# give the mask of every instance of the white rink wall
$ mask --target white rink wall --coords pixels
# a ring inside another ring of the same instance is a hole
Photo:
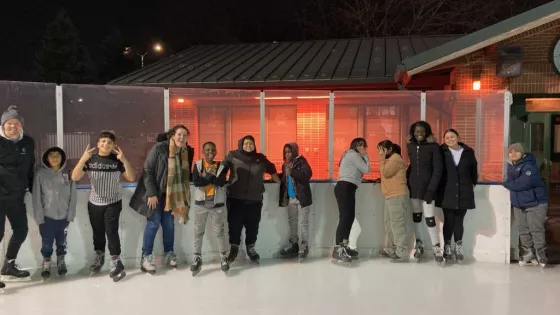
[[[510,263],[510,248],[515,246],[511,233],[511,215],[508,190],[499,185],[478,185],[475,189],[477,209],[468,211],[465,221],[464,248],[467,256],[481,262]],[[378,184],[364,183],[359,188],[357,194],[357,219],[354,224],[350,245],[359,248],[363,258],[373,251],[375,255],[384,244],[383,207],[384,202]],[[333,183],[312,183],[314,202],[311,208],[310,221],[310,255],[316,257],[330,255],[333,246],[338,217]],[[266,184],[257,249],[262,258],[272,258],[275,254],[288,240],[288,223],[286,209],[278,207],[278,184]],[[79,189],[78,194],[78,208],[76,220],[69,226],[67,263],[72,266],[71,270],[87,268],[93,259],[92,231],[87,212],[88,189]],[[127,267],[137,267],[140,259],[143,235],[146,219],[128,207],[129,199],[132,195],[134,188],[128,187],[124,189],[123,209],[120,222],[120,230],[123,258]],[[38,227],[33,219],[29,194],[26,199],[29,222],[29,235],[19,254],[17,261],[21,268],[30,269],[40,267],[42,259],[40,252],[41,242]],[[190,261],[193,250],[193,219],[191,213],[191,220],[185,225],[179,224],[176,218],[175,243],[175,250],[181,262]],[[205,237],[203,250],[206,261],[217,256],[217,243],[209,227]],[[8,223],[4,239],[0,246],[0,260],[4,259],[7,243],[12,233]],[[162,255],[161,228],[156,239],[154,254]],[[412,215],[408,215],[408,234],[412,232]],[[423,221],[424,230],[423,239],[429,244],[427,229]],[[440,209],[438,223],[441,230],[442,213]]]

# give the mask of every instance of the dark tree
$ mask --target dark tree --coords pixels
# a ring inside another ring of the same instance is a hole
[[[42,46],[36,55],[35,62],[37,80],[44,82],[52,82],[60,84],[65,83],[87,83],[92,82],[93,78],[92,64],[90,56],[80,37],[78,30],[74,25],[64,9],[61,9],[54,20],[48,24],[44,37],[42,41]]]
[[[98,70],[96,78],[98,82],[103,84],[134,70],[134,62],[124,56],[123,51],[126,45],[122,35],[118,29],[115,29],[105,36],[101,43],[98,56],[96,59],[97,68]]]

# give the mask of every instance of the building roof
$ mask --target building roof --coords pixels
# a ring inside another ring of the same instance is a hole
[[[522,33],[560,18],[560,0],[556,0],[505,20],[488,27],[446,43],[428,51],[423,52],[406,59],[397,68],[395,75],[395,81],[402,82],[414,75],[441,65],[450,61]]]
[[[109,82],[113,85],[135,85],[201,87],[255,87],[291,85],[320,85],[382,83],[394,83],[394,74],[396,67],[406,59],[430,50],[457,38],[459,36],[430,36],[426,37],[399,37],[335,40],[320,40],[314,41],[208,45],[194,46],[165,60],[161,61]]]

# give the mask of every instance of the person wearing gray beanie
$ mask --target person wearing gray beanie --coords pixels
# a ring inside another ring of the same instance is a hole
[[[1,115],[0,122],[0,236],[0,243],[3,238],[5,230],[5,222],[7,217],[14,232],[8,244],[4,264],[0,272],[2,279],[23,278],[28,278],[30,275],[28,271],[21,270],[15,265],[15,260],[20,249],[27,236],[28,228],[27,210],[24,202],[24,198],[27,191],[31,192],[33,187],[35,160],[35,145],[34,140],[23,132],[24,119],[15,106],[11,106]],[[0,288],[4,286],[0,281]]]
[[[510,200],[518,230],[520,243],[519,266],[538,264],[542,267],[546,267],[548,262],[547,256],[546,229],[546,224],[548,208],[548,198],[545,183],[539,171],[537,161],[534,155],[530,153],[526,153],[522,144],[518,143],[514,143],[508,147],[508,155],[511,163],[507,164],[507,176],[503,186],[510,191]]]

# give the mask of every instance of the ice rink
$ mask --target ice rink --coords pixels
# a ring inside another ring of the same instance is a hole
[[[416,314],[493,315],[560,314],[560,268],[520,267],[516,264],[470,263],[463,265],[453,264],[441,267],[431,260],[419,264],[412,262],[394,264],[382,258],[374,257],[354,261],[351,266],[339,265],[327,258],[311,259],[303,264],[293,261],[266,259],[258,265],[242,260],[236,260],[227,276],[213,263],[204,264],[202,272],[193,278],[187,264],[183,264],[176,270],[159,269],[155,275],[144,274],[137,269],[127,269],[127,277],[115,284],[105,271],[92,279],[87,272],[70,269],[71,274],[62,279],[56,275],[46,282],[41,279],[39,271],[34,272],[30,282],[9,282],[0,297],[0,314],[43,315],[74,314],[78,315],[119,314],[187,314],[191,315],[208,314],[265,314],[269,315],[280,314]]]

